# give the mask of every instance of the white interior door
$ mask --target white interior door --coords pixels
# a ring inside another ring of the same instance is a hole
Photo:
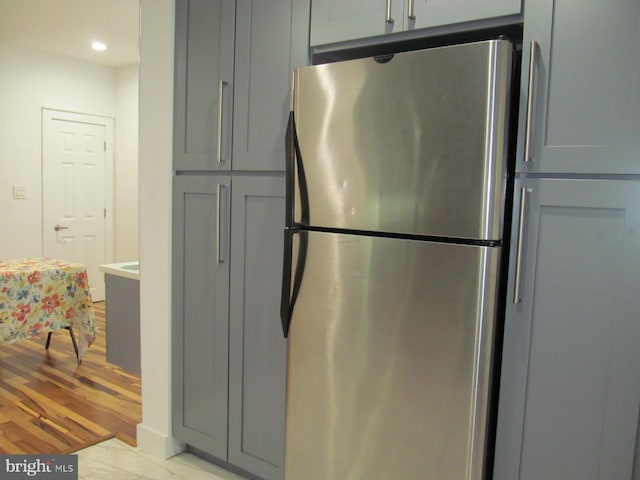
[[[105,300],[104,277],[97,267],[106,262],[107,148],[107,140],[109,136],[110,119],[43,109],[43,248],[44,256],[82,263],[86,266],[93,301]]]

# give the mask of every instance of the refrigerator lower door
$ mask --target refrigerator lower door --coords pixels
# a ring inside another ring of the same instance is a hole
[[[296,236],[306,236],[306,259],[289,329],[285,480],[390,480],[480,480],[483,473],[494,331],[499,248],[482,247],[320,232],[299,232]]]

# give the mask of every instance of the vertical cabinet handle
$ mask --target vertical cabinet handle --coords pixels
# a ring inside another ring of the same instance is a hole
[[[216,259],[217,263],[225,263],[221,255],[221,202],[222,204],[221,196],[224,185],[221,184],[217,184],[216,197]]]
[[[521,188],[519,216],[518,237],[516,255],[516,261],[515,274],[513,303],[518,304],[522,302],[521,293],[522,267],[523,245],[525,232],[524,231],[526,208],[526,202],[529,189],[525,188]]]
[[[222,140],[223,130],[222,126],[223,120],[223,100],[224,88],[228,83],[220,79],[218,87],[218,100],[217,133],[217,143],[216,156],[218,163],[222,163],[224,161],[222,158]]]
[[[414,9],[414,0],[408,0],[408,15],[407,15],[409,19],[414,20],[416,19],[416,17]]]
[[[528,93],[527,110],[525,136],[525,146],[524,161],[529,162],[533,160],[532,150],[533,148],[533,133],[535,116],[534,113],[536,107],[537,85],[537,60],[539,49],[539,45],[537,41],[533,40],[530,45],[530,57],[528,83]]]
[[[391,4],[392,0],[386,0],[386,22],[389,23],[394,23],[394,20],[391,15]]]

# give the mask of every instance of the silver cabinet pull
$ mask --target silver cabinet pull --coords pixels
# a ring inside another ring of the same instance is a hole
[[[527,194],[530,190],[527,188],[521,188],[519,216],[518,237],[516,253],[516,261],[515,274],[513,303],[518,304],[522,302],[521,293],[522,262],[524,237],[525,234],[524,229],[526,209],[526,204]]]
[[[394,20],[391,15],[391,1],[393,0],[386,0],[386,22],[389,23],[394,23]]]
[[[224,263],[221,254],[221,196],[222,190],[225,185],[217,184],[216,197],[216,259],[217,263]]]
[[[536,107],[537,87],[537,60],[539,49],[539,45],[537,41],[533,40],[530,45],[530,59],[529,66],[528,89],[527,111],[525,135],[525,146],[524,161],[529,162],[533,160],[532,154],[533,142],[533,133],[535,116],[534,113]]]
[[[408,0],[408,18],[414,20],[416,19],[416,17],[414,9],[414,0]]]
[[[228,83],[220,79],[218,87],[218,107],[217,130],[217,147],[216,156],[218,163],[222,163],[224,161],[222,158],[222,140],[223,130],[222,126],[223,118],[223,98],[224,88]]]
[[[64,226],[57,224],[54,226],[54,230],[56,231],[65,230],[69,228],[68,226]]]

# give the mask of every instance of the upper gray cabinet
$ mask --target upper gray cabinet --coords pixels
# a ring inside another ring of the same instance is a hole
[[[233,97],[233,90],[235,2],[226,0],[176,0],[175,7],[174,123],[174,166],[176,170],[229,170],[231,161],[231,136],[232,130],[231,117]]]
[[[521,0],[349,0],[314,0],[312,4],[311,19],[311,45],[320,45],[399,32],[517,14],[521,13]]]
[[[176,0],[174,159],[174,169],[183,171],[228,170],[258,171],[263,170],[284,170],[284,136],[290,101],[291,70],[308,63],[309,0],[275,0],[267,2],[256,0],[225,0],[215,1],[193,0]]]
[[[290,107],[291,71],[308,63],[309,0],[237,0],[235,63],[235,83],[233,137],[233,170],[284,170],[285,131]]]
[[[636,0],[612,0],[605,2],[598,0],[530,0],[525,3],[523,56],[517,170],[523,172],[633,174],[640,174],[640,48],[640,3]]]

